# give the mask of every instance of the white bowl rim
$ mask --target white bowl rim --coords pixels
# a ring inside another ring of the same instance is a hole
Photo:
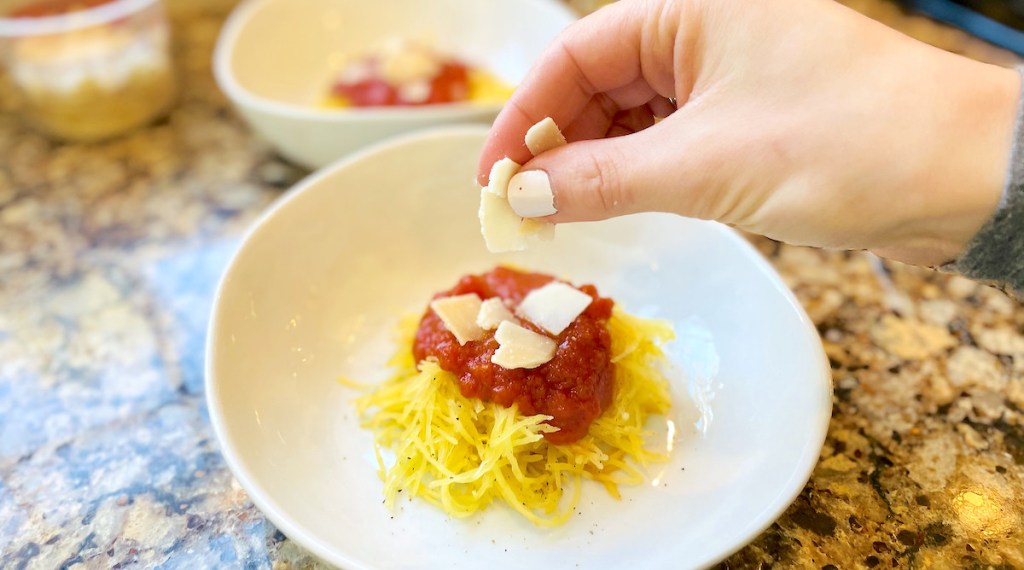
[[[249,226],[218,282],[207,330],[204,386],[208,414],[221,452],[233,475],[262,513],[287,536],[322,560],[342,568],[357,570],[374,570],[341,553],[329,548],[307,532],[300,523],[292,521],[255,482],[251,473],[247,470],[228,436],[222,415],[222,406],[219,395],[214,388],[214,333],[220,320],[220,300],[229,277],[234,271],[246,246],[254,236],[264,229],[272,218],[305,191],[350,165],[381,151],[421,139],[439,139],[468,134],[486,134],[490,128],[479,125],[456,125],[421,130],[390,138],[339,159],[301,180],[286,192]],[[736,231],[721,224],[713,224],[713,228],[737,246],[746,258],[766,275],[783,298],[794,310],[803,326],[804,334],[813,347],[817,343],[817,368],[827,381],[820,386],[828,409],[822,411],[785,488],[775,496],[785,498],[760,512],[756,523],[730,550],[712,553],[700,563],[700,568],[720,562],[749,544],[780,517],[801,493],[817,464],[831,421],[833,382],[830,365],[822,347],[817,329],[798,300],[764,256]]]
[[[419,106],[366,107],[352,108],[321,108],[285,102],[261,95],[243,86],[234,75],[231,60],[238,37],[251,17],[266,5],[280,0],[243,0],[231,13],[223,26],[214,49],[213,60],[213,73],[219,87],[231,98],[264,113],[310,120],[355,121],[374,121],[384,119],[406,119],[426,116],[444,119],[461,117],[468,114],[483,113],[497,113],[505,103],[479,103],[465,102],[443,103]],[[564,13],[569,20],[575,20],[579,17],[563,5],[550,0],[518,0],[548,7]]]

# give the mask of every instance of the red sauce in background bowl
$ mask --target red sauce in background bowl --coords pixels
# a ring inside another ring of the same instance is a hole
[[[413,345],[413,354],[418,362],[432,356],[437,360],[441,368],[457,375],[462,395],[509,407],[515,404],[523,415],[545,414],[554,417],[548,422],[560,429],[544,436],[553,444],[571,443],[585,436],[590,425],[612,401],[614,368],[611,362],[611,338],[606,326],[614,304],[611,299],[600,297],[594,285],[577,287],[595,300],[555,340],[559,346],[552,360],[534,369],[506,369],[489,361],[499,346],[491,330],[483,340],[461,344],[429,307],[421,320]],[[483,274],[465,276],[452,288],[434,296],[438,298],[474,293],[482,299],[501,297],[515,308],[529,292],[555,280],[554,276],[518,271],[504,266]],[[527,321],[522,321],[523,326],[541,334],[546,332]]]
[[[114,0],[43,0],[38,2],[33,2],[11,11],[7,16],[13,18],[34,18],[56,16],[90,9],[105,4],[111,3]]]
[[[466,101],[469,97],[470,91],[468,67],[462,63],[454,60],[442,63],[437,74],[427,81],[428,89],[425,97],[417,100],[407,99],[399,87],[388,82],[376,72],[377,63],[372,59],[369,63],[370,75],[353,81],[338,80],[332,87],[332,95],[341,98],[356,107],[401,106],[425,105]]]

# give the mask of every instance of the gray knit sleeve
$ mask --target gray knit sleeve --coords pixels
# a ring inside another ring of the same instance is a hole
[[[970,241],[961,256],[953,262],[945,265],[940,269],[958,273],[975,280],[986,282],[1003,289],[1019,300],[1024,300],[1024,97],[1019,98],[1010,168],[1003,196],[996,212]]]

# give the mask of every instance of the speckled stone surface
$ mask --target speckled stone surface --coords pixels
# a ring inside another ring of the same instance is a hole
[[[0,568],[151,568],[313,568],[321,565],[267,522],[227,471],[212,435],[203,400],[202,370],[205,327],[217,278],[248,224],[302,173],[280,161],[234,117],[210,77],[209,54],[223,14],[197,11],[176,11],[176,57],[184,88],[181,103],[165,121],[124,139],[91,146],[56,145],[22,128],[7,92],[0,89]],[[880,261],[866,254],[816,251],[754,240],[802,301],[823,336],[835,378],[835,412],[822,458],[804,492],[784,515],[760,537],[721,565],[725,568],[1024,568],[1024,310],[1000,292],[958,278]],[[932,43],[1009,64],[1013,58],[887,5],[864,1],[855,6]]]

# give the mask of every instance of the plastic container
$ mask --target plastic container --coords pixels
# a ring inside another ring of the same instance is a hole
[[[166,112],[175,100],[176,84],[169,53],[169,32],[164,9],[159,0],[34,0],[0,1],[0,60],[24,102],[24,116],[37,128],[57,138],[74,141],[94,141],[112,137],[148,123]]]

